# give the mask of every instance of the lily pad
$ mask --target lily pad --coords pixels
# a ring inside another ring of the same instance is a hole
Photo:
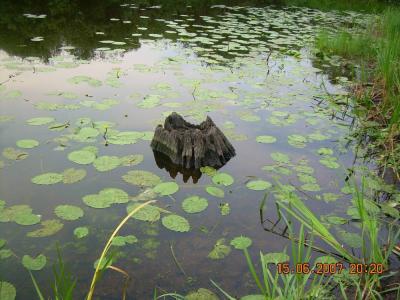
[[[208,206],[208,200],[204,198],[197,196],[191,196],[189,197],[184,199],[182,203],[182,208],[185,212],[190,213],[198,213],[204,211]]]
[[[93,163],[96,158],[96,156],[93,152],[85,150],[78,150],[76,151],[70,152],[68,155],[68,159],[71,161],[75,162],[75,163],[84,165]]]
[[[17,214],[14,218],[15,223],[16,223],[20,225],[28,226],[36,224],[40,222],[41,218],[41,216],[30,213],[27,213],[23,214]]]
[[[229,203],[225,202],[226,203],[220,203],[219,206],[221,215],[224,216],[229,215],[230,211],[230,207]]]
[[[151,205],[147,205],[135,213],[132,217],[132,218],[143,221],[154,222],[158,221],[160,218],[160,210],[158,207]],[[134,203],[127,206],[127,213],[128,213],[132,212],[135,208],[139,206],[141,204],[135,203]]]
[[[22,160],[28,157],[28,153],[21,151],[21,150],[10,147],[6,147],[2,152],[2,155],[6,158],[12,160]]]
[[[60,218],[64,220],[76,220],[82,217],[84,214],[83,210],[79,207],[71,205],[60,205],[56,207],[54,211],[56,215]]]
[[[21,148],[28,149],[36,147],[40,144],[39,143],[37,140],[31,139],[21,139],[23,140],[18,140],[16,143],[17,146]]]
[[[29,237],[47,237],[55,234],[63,228],[63,224],[58,220],[52,219],[52,220],[41,221],[42,228],[39,229],[31,232],[28,232],[27,235]]]
[[[246,185],[247,188],[251,190],[262,191],[260,190],[265,190],[271,187],[272,185],[270,182],[262,180],[251,180],[253,181],[249,181]]]
[[[50,123],[56,120],[52,117],[36,117],[38,118],[33,118],[26,120],[27,124],[36,126],[45,125]]]
[[[70,168],[65,170],[64,170],[62,174],[63,178],[63,183],[66,184],[70,184],[75,183],[81,180],[86,177],[87,172],[83,169],[78,169]]]
[[[259,143],[269,144],[274,143],[277,141],[276,137],[267,135],[256,136],[256,141]]]
[[[44,268],[46,264],[47,260],[45,255],[41,254],[34,258],[28,255],[24,255],[22,258],[22,263],[25,268],[29,270],[38,271]]]
[[[75,228],[73,234],[74,232],[75,237],[77,237],[79,239],[86,237],[89,233],[89,231],[88,227],[84,226],[83,227],[79,227]]]
[[[323,165],[328,168],[335,169],[339,168],[340,166],[337,162],[337,158],[335,157],[327,156],[323,158],[318,161]]]
[[[0,281],[0,299],[5,300],[15,300],[16,296],[16,290],[14,286],[10,283],[5,281]]]
[[[213,176],[217,174],[217,170],[215,168],[208,166],[204,166],[206,167],[201,167],[200,169],[201,173],[203,173],[207,175],[212,177]]]
[[[174,182],[165,182],[157,184],[153,189],[154,191],[155,192],[163,196],[170,195],[176,193],[179,189],[179,185]]]
[[[180,232],[188,232],[190,229],[190,225],[188,221],[183,217],[182,217],[178,215],[171,214],[173,215],[169,215],[162,218],[162,222],[163,226],[170,230]]]
[[[339,238],[349,246],[353,248],[359,248],[362,246],[363,242],[362,237],[359,235],[355,233],[348,232],[343,230],[339,230],[338,233]]]
[[[125,236],[115,236],[112,241],[112,244],[110,245],[117,246],[124,246],[127,244],[132,244],[137,242],[139,240],[133,235],[129,235]]]
[[[133,154],[135,155],[130,155],[124,156],[120,158],[120,162],[122,166],[134,166],[139,164],[144,160],[144,156],[141,154]]]
[[[40,185],[49,185],[58,183],[63,180],[63,176],[62,174],[49,172],[50,173],[46,173],[38,175],[32,178],[31,181],[32,183]]]
[[[283,153],[279,152],[275,152],[271,153],[271,158],[275,161],[279,163],[285,164],[289,164],[290,163],[290,159],[289,156]]]
[[[307,140],[304,136],[296,134],[293,134],[288,136],[288,141],[289,145],[290,145],[297,148],[304,148],[306,145]]]
[[[186,295],[184,299],[187,300],[219,300],[219,298],[211,291],[207,289],[201,288],[200,287],[197,291],[193,291]]]
[[[250,247],[252,243],[252,241],[250,238],[243,236],[238,236],[240,237],[235,237],[235,238],[231,240],[230,245],[234,247],[234,248],[239,250],[243,250],[246,248]]]
[[[264,255],[264,260],[265,264],[271,263],[275,264],[287,262],[291,259],[289,257],[286,253],[280,252],[275,253],[271,252]]]
[[[154,186],[160,183],[161,183],[161,181],[160,177],[151,172],[142,170],[133,170],[126,173],[126,174],[122,176],[123,180],[134,185],[143,186],[150,186],[148,187]]]
[[[107,136],[107,139],[108,143],[118,145],[122,145],[135,144],[138,140],[144,136],[145,135],[141,132],[130,131],[128,132],[118,132],[118,133]]]
[[[209,253],[207,257],[214,260],[218,259],[222,259],[228,255],[230,254],[231,250],[230,246],[229,246],[225,244],[225,240],[226,239],[222,238],[218,240],[214,246],[213,250]]]
[[[321,190],[320,186],[318,184],[314,183],[306,183],[301,186],[301,189],[306,190],[304,191],[316,192]]]
[[[93,165],[98,171],[103,172],[112,170],[116,168],[120,165],[121,161],[119,157],[115,156],[100,156],[94,160]]]
[[[218,173],[212,177],[212,179],[213,183],[218,185],[229,186],[232,184],[233,184],[234,180],[232,176],[226,173]]]
[[[219,198],[223,198],[225,194],[224,195],[224,190],[221,189],[213,186],[208,186],[207,188],[206,186],[206,191],[211,195]]]

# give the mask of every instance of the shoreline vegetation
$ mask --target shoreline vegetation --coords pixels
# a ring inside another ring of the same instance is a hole
[[[343,28],[334,32],[326,30],[319,33],[316,39],[317,56],[324,60],[331,55],[338,55],[344,58],[346,64],[353,64],[356,77],[355,82],[351,89],[351,93],[355,100],[355,114],[358,120],[358,126],[356,126],[355,135],[363,149],[364,157],[372,157],[377,160],[383,177],[388,170],[392,170],[398,182],[400,178],[400,53],[400,8],[390,6],[369,22],[365,28]]]

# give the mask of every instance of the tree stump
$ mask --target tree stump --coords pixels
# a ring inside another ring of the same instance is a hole
[[[217,127],[208,115],[206,120],[197,126],[186,121],[177,113],[174,112],[165,119],[164,126],[160,125],[157,126],[155,132],[151,145],[152,149],[165,155],[175,164],[183,166],[185,168],[193,168],[198,169],[204,166],[209,166],[219,168],[228,162],[235,154],[235,150],[231,144],[219,128]]]

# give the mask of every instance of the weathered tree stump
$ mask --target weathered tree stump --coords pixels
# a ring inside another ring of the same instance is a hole
[[[214,123],[211,118],[207,116],[207,120],[198,125],[192,124],[186,121],[177,113],[174,112],[165,119],[164,126],[160,125],[157,126],[151,145],[152,149],[169,157],[174,164],[183,166],[185,168],[193,168],[197,169],[204,166],[220,167],[227,163],[235,154],[235,150],[231,144],[222,132]]]

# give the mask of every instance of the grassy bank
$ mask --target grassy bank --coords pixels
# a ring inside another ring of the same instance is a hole
[[[356,113],[360,121],[357,134],[366,149],[366,155],[376,157],[385,171],[388,167],[394,170],[400,180],[400,62],[400,8],[388,8],[383,12],[366,27],[362,29],[358,28],[344,29],[335,32],[327,31],[321,32],[317,38],[316,45],[320,52],[320,56],[324,57],[332,55],[339,55],[351,62],[355,63],[357,78],[352,90],[356,101]]]

